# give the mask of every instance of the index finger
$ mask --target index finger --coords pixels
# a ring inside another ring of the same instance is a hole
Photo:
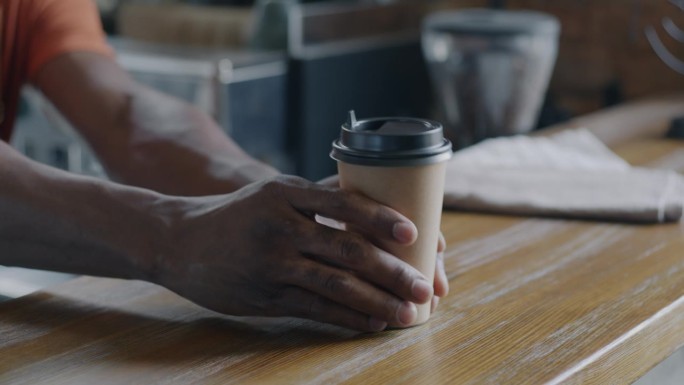
[[[361,195],[345,191],[338,188],[326,187],[308,182],[304,184],[301,179],[297,184],[283,190],[285,197],[296,210],[312,213],[338,220],[361,230],[365,234],[375,239],[392,240],[404,244],[412,244],[418,236],[416,227],[410,220],[395,210]]]

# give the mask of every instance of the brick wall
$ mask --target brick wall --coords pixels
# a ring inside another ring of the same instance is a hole
[[[680,29],[684,29],[684,11],[677,7],[676,0],[508,0],[508,8],[541,10],[559,17],[563,28],[558,62],[551,88],[560,105],[574,113],[584,113],[603,107],[606,91],[617,84],[624,98],[631,99],[648,95],[684,91],[684,76],[667,67],[654,52],[643,31],[648,26],[654,26],[670,52],[684,62],[684,43],[676,41],[667,34],[661,24],[663,17],[670,17]]]

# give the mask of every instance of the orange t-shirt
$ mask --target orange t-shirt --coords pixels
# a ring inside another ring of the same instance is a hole
[[[0,103],[0,140],[9,140],[18,108],[20,87],[34,77],[46,63],[64,53],[82,51],[98,53],[111,56],[112,49],[107,45],[95,4],[90,0],[0,0],[0,86],[2,93]]]

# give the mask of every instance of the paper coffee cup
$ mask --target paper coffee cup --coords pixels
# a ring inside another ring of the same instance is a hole
[[[379,118],[357,121],[351,112],[349,121],[342,126],[340,138],[334,142],[331,157],[337,161],[341,187],[346,190],[360,193],[403,214],[415,224],[418,230],[418,238],[412,246],[402,246],[388,242],[380,244],[382,248],[415,267],[432,283],[434,279],[437,246],[440,228],[446,168],[446,162],[452,155],[452,144],[444,138],[442,125],[433,121],[411,118]],[[430,315],[430,302],[418,306],[418,316],[414,325],[426,322]]]

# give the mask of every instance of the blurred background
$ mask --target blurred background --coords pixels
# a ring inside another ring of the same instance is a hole
[[[426,15],[444,9],[486,8],[538,10],[557,17],[561,25],[557,62],[535,127],[542,127],[634,98],[684,90],[684,76],[671,68],[673,60],[684,60],[684,31],[684,0],[431,0],[350,0],[346,1],[246,0],[97,0],[103,23],[120,62],[135,78],[153,87],[193,103],[214,116],[222,126],[246,151],[282,170],[314,180],[335,173],[335,166],[328,156],[330,145],[349,109],[355,109],[359,117],[404,115],[441,119],[421,48],[421,25]],[[103,176],[101,168],[69,126],[35,91],[28,88],[24,94],[25,103],[12,144],[33,158],[71,171]]]

